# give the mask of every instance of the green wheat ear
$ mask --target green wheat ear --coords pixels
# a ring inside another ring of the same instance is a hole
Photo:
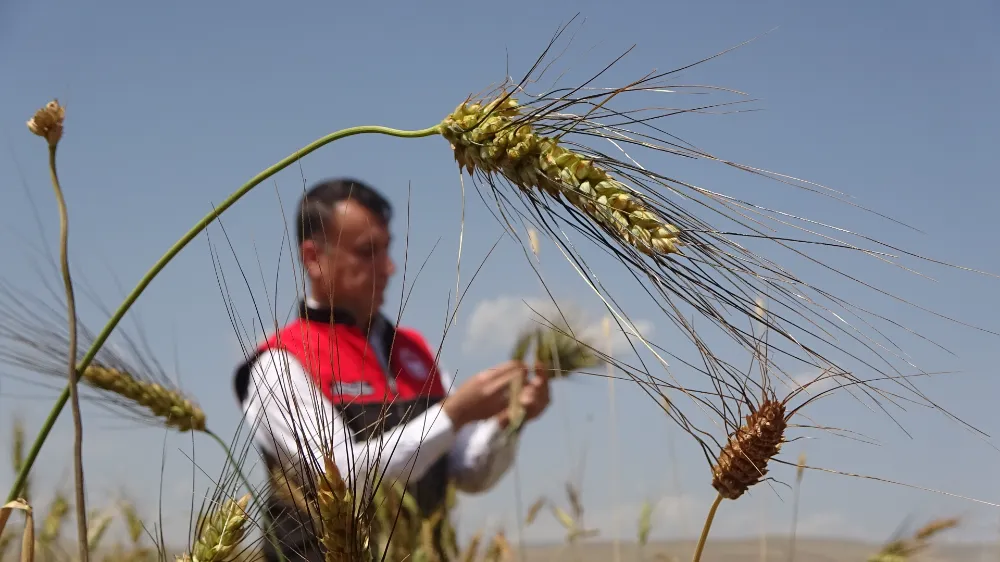
[[[206,521],[194,546],[190,558],[191,562],[222,562],[228,560],[244,537],[248,516],[246,509],[250,499],[250,493],[237,500],[227,499],[220,508],[211,513]]]
[[[664,220],[652,209],[642,202],[640,194],[612,177],[592,160],[560,144],[560,138],[545,136],[537,132],[532,124],[524,121],[519,102],[505,91],[489,102],[462,103],[441,124],[441,134],[451,143],[457,163],[471,174],[479,171],[489,176],[499,174],[524,191],[532,191],[565,200],[608,233],[647,255],[663,255],[678,253],[680,244],[680,229]]]
[[[526,356],[535,336],[535,331],[525,331],[520,334],[515,343],[511,356],[515,361],[524,361]]]

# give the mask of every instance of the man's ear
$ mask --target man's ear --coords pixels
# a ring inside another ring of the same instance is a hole
[[[323,251],[322,245],[313,240],[304,240],[300,247],[300,253],[304,269],[311,279],[316,279],[320,278],[322,273],[319,258]]]

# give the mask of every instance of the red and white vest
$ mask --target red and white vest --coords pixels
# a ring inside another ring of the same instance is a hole
[[[241,405],[248,397],[250,369],[260,354],[268,350],[283,350],[296,359],[316,386],[332,404],[357,441],[367,440],[411,420],[442,400],[446,395],[435,356],[422,336],[412,329],[394,328],[388,320],[381,323],[384,327],[375,337],[376,343],[389,352],[387,370],[369,339],[355,324],[350,315],[342,311],[313,309],[300,302],[299,317],[282,328],[259,346],[255,354],[237,368],[234,379],[236,393]],[[441,457],[420,480],[410,482],[408,489],[427,516],[446,501],[448,478],[448,457]],[[275,462],[269,453],[260,451],[268,464]],[[279,531],[282,526],[281,517],[274,513]]]

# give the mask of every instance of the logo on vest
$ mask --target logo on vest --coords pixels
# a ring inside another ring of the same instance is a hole
[[[399,359],[405,369],[407,375],[415,379],[423,381],[427,378],[430,372],[430,368],[425,361],[415,352],[408,348],[401,348],[399,352]]]
[[[336,381],[331,383],[331,390],[333,394],[343,395],[362,396],[374,393],[374,387],[366,382],[353,382],[349,383]]]

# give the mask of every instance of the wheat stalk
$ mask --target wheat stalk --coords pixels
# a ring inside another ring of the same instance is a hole
[[[56,151],[64,129],[65,110],[56,99],[37,111],[27,124],[29,130],[47,141],[48,148],[50,177],[56,198],[60,222],[60,264],[67,306],[69,340],[66,370],[71,399],[74,428],[74,439],[73,454],[79,555],[81,562],[89,562],[89,553],[86,545],[88,536],[85,500],[85,487],[82,454],[83,431],[77,384],[76,358],[77,352],[77,318],[74,291],[69,262],[68,249],[68,211],[56,166]]]

